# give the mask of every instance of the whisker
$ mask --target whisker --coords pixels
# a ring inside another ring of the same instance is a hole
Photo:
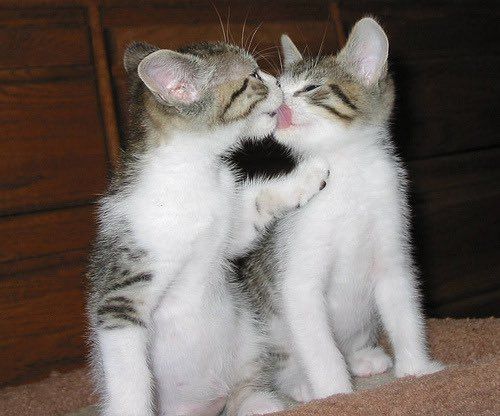
[[[261,54],[255,55],[254,56],[256,60],[263,58],[270,58],[275,56],[275,54],[273,53],[269,53],[265,54]]]
[[[269,64],[269,65],[273,71],[278,72],[278,68],[276,66],[274,62],[268,59],[266,59],[268,58],[264,56],[259,59],[262,59]]]
[[[279,47],[277,49],[278,55],[280,66],[280,73],[284,72],[283,71],[283,63],[281,55],[281,51]]]
[[[230,42],[234,44],[235,42],[230,29],[230,18],[231,14],[230,3],[228,6],[228,12],[227,16],[226,29],[228,36],[228,40],[230,40]]]
[[[273,45],[268,47],[267,47],[263,49],[257,51],[254,53],[260,53],[275,49],[275,50],[279,49],[279,47],[275,45]],[[255,50],[257,48],[254,48],[254,52]]]
[[[254,39],[255,35],[262,25],[263,23],[262,21],[254,30],[251,37],[247,48],[245,49],[249,50]]]
[[[309,45],[308,44],[301,28],[297,24],[297,28],[303,41],[305,46],[302,51],[302,54],[308,56],[310,53],[309,49]]]
[[[256,45],[253,47],[251,53],[253,54],[255,53],[257,48],[259,47],[262,42],[260,41],[261,40],[257,41]]]
[[[245,32],[246,24],[248,18],[250,7],[251,6],[249,6],[246,13],[242,29],[241,36],[241,48],[244,49],[244,36]]]
[[[225,31],[221,16],[215,4],[210,0],[210,2],[216,13],[218,17],[222,32],[224,40],[224,42],[227,42],[226,32]]]
[[[329,16],[328,19],[326,23],[319,49],[315,61],[315,66],[318,64],[322,50],[326,37],[327,30],[330,22],[329,21]]]

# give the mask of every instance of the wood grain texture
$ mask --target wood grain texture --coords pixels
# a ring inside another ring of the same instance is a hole
[[[497,133],[497,115],[500,111],[500,102],[497,98],[500,92],[499,52],[500,47],[496,39],[496,22],[500,16],[500,3],[468,2],[458,5],[451,2],[423,3],[418,8],[406,3],[390,1],[361,1],[357,2],[341,1],[341,15],[345,28],[349,30],[357,19],[367,14],[375,15],[388,34],[390,46],[390,67],[395,76],[397,89],[396,111],[394,117],[394,128],[396,140],[406,160],[466,151],[500,145],[500,137]]]
[[[95,87],[93,79],[65,80],[57,82],[4,84],[0,91],[0,125],[2,125],[2,135],[0,139],[0,152],[3,158],[0,168],[0,214],[27,211],[70,204],[86,202],[95,199],[96,195],[103,191],[106,178],[106,159],[102,128],[98,112]]]
[[[38,7],[41,5],[35,3],[27,4],[23,7],[23,1],[15,0],[10,1],[3,0],[0,10],[0,27],[16,27],[29,26],[33,27],[62,26],[84,26],[86,23],[85,8],[79,7],[76,0],[72,6],[68,0],[60,0],[65,3],[65,7],[56,8]]]
[[[0,385],[15,384],[41,378],[55,369],[63,369],[83,362],[86,352],[84,333],[84,267],[86,256],[84,252],[66,254],[58,265],[16,275],[4,276],[0,279],[0,313],[3,317],[0,321]]]
[[[498,54],[500,47],[498,40],[497,28],[494,23],[500,18],[500,7],[497,1],[426,1],[417,3],[394,0],[340,0],[340,12],[345,28],[348,32],[355,22],[363,16],[371,15],[377,18],[387,32],[390,43],[391,54],[406,60],[410,58],[419,59],[442,58],[468,57]]]
[[[86,354],[85,339],[84,297],[86,281],[84,276],[90,242],[93,238],[95,221],[94,206],[79,207],[39,213],[0,218],[0,313],[3,317],[0,321],[0,385],[18,383],[43,377],[54,369],[66,369],[82,362]]]
[[[54,66],[85,65],[91,63],[91,58],[88,41],[88,34],[85,29],[77,27],[29,27],[0,28],[0,43],[1,47],[0,60],[0,68],[12,68],[35,67]]]
[[[462,311],[459,306],[468,302],[472,305],[474,297],[478,301],[484,293],[500,293],[500,281],[496,272],[500,269],[500,218],[498,214],[500,205],[500,148],[416,161],[409,164],[410,175],[413,183],[413,201],[415,217],[414,221],[417,256],[426,295],[425,297],[429,312],[433,316],[444,316],[445,311],[453,316],[464,316],[471,313],[470,307]],[[493,313],[493,301],[489,306],[476,303],[476,309],[471,316],[487,316]],[[495,313],[500,313],[500,302],[497,302]]]
[[[19,273],[25,271],[47,266],[47,257],[52,257],[67,252],[87,250],[93,236],[96,221],[95,214],[97,207],[93,205],[53,210],[41,213],[28,214],[4,217],[0,217],[0,260],[0,276]],[[41,259],[40,263],[37,259]]]
[[[107,149],[109,162],[113,170],[118,169],[120,164],[120,141],[115,110],[114,100],[110,76],[108,69],[108,63],[101,20],[98,7],[93,5],[88,6],[89,21],[92,39],[92,49],[95,63],[97,78],[99,96],[103,115]]]

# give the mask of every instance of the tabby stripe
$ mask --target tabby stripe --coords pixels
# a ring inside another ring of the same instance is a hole
[[[105,305],[101,307],[100,307],[97,312],[98,315],[103,315],[109,313],[136,313],[136,311],[133,306],[121,305]]]
[[[132,302],[132,300],[126,297],[122,296],[115,296],[117,297],[113,297],[107,298],[106,302],[109,303],[116,303],[131,304]]]
[[[247,89],[249,81],[249,77],[244,80],[242,87],[241,85],[241,88],[234,92],[233,93],[231,97],[229,102],[224,109],[223,113],[221,114],[223,115],[227,112],[232,105],[235,100],[239,96]]]
[[[353,119],[353,117],[346,114],[340,113],[339,111],[332,107],[328,105],[324,104],[316,104],[319,106],[325,109],[336,116],[340,118],[348,121],[352,121]]]
[[[153,277],[151,273],[142,273],[137,275],[123,281],[114,284],[114,285],[109,288],[109,291],[112,291],[124,288],[125,287],[141,282],[147,282],[151,281]]]
[[[332,84],[331,83],[330,87],[333,92],[340,98],[342,102],[352,109],[357,110],[358,109],[341,89],[338,85]]]

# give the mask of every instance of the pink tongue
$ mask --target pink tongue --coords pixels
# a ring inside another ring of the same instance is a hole
[[[292,124],[292,112],[290,108],[285,104],[283,104],[278,108],[277,113],[277,128],[280,129],[284,129],[290,127]]]

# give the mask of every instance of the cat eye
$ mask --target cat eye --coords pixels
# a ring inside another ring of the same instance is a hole
[[[303,90],[303,92],[309,92],[314,90],[320,87],[320,85],[310,85],[306,86]]]
[[[261,77],[258,72],[258,70],[255,71],[255,72],[251,74],[251,76],[261,81],[263,81]]]

